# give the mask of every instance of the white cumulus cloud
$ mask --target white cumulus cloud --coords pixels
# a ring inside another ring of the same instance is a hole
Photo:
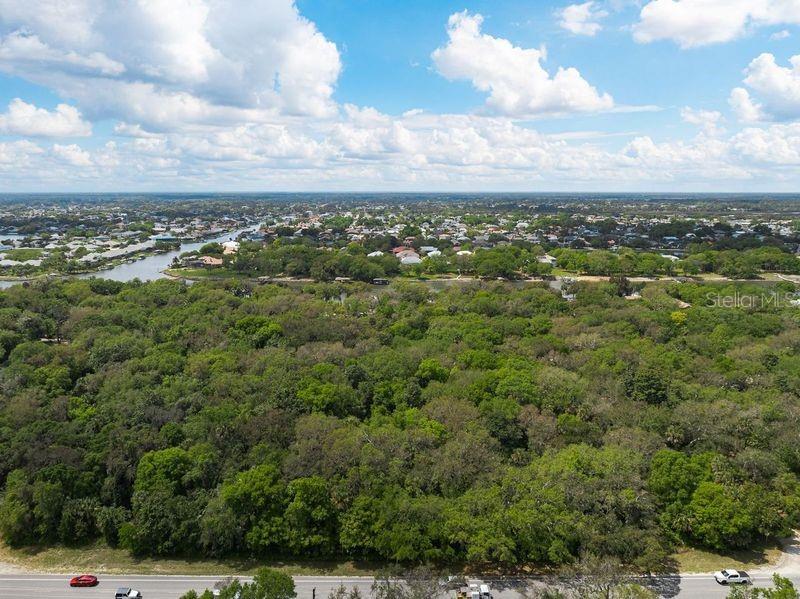
[[[597,8],[595,0],[590,0],[580,4],[572,4],[566,7],[559,12],[560,19],[559,24],[562,28],[576,35],[594,36],[603,28],[599,21],[609,15],[607,11]]]
[[[337,47],[319,32],[314,24],[302,16],[292,0],[134,0],[122,3],[112,0],[36,1],[0,0],[0,70],[29,80],[75,100],[90,118],[114,118],[162,129],[178,127],[182,124],[265,119],[274,114],[329,116],[337,111],[332,94],[342,66]]]
[[[116,77],[125,71],[124,65],[111,59],[101,52],[79,53],[73,50],[55,48],[47,45],[36,35],[18,29],[0,39],[0,69],[10,73],[29,78],[44,78],[53,72],[72,77]]]
[[[753,101],[749,93],[745,88],[737,87],[732,90],[728,100],[731,108],[739,120],[748,123],[761,121],[766,119],[762,105]]]
[[[41,108],[17,98],[10,103],[6,112],[0,114],[0,134],[5,135],[57,137],[79,137],[91,135],[92,128],[90,123],[83,120],[80,113],[75,107],[65,104],[60,104],[52,111]]]
[[[777,120],[788,120],[800,118],[800,54],[794,56],[789,59],[789,66],[785,67],[778,64],[774,56],[769,53],[762,53],[749,64],[745,71],[744,84],[756,94],[761,103],[766,114]]]
[[[730,136],[719,127],[721,117],[713,110],[683,109],[683,117],[702,129],[693,139],[656,140],[648,135],[636,135],[616,149],[608,141],[542,133],[509,117],[472,114],[435,114],[419,111],[392,116],[370,108],[347,107],[341,110],[339,118],[320,121],[290,119],[281,124],[250,123],[233,127],[208,127],[156,134],[125,128],[128,136],[92,149],[75,144],[40,146],[29,141],[0,143],[0,189],[60,188],[195,189],[309,190],[342,189],[452,190],[609,189],[699,189],[742,188],[792,190],[800,183],[800,123],[748,127]]]
[[[699,127],[706,134],[712,136],[722,133],[724,130],[721,125],[722,115],[719,111],[700,109],[694,109],[690,107],[684,107],[681,111],[681,117],[683,121]]]
[[[647,43],[659,40],[672,40],[683,48],[688,48],[730,41],[742,36],[751,28],[765,25],[800,24],[800,0],[651,0],[642,7],[639,20],[633,28],[635,41]]]
[[[31,163],[35,155],[41,154],[43,151],[38,145],[28,140],[19,140],[10,142],[0,142],[0,170],[15,169]]]
[[[731,145],[733,150],[744,159],[761,165],[794,166],[800,166],[800,124],[796,123],[789,124],[776,124],[766,128],[749,127],[743,130],[731,139]]]
[[[431,56],[438,72],[449,80],[469,80],[477,90],[488,92],[487,107],[496,113],[521,117],[548,114],[602,111],[612,109],[615,103],[609,94],[599,92],[583,78],[577,69],[559,67],[553,76],[541,65],[546,56],[542,49],[521,48],[502,38],[497,38],[481,32],[483,16],[465,11],[450,16],[447,29],[449,39],[446,45],[435,50]]]
[[[75,144],[64,145],[58,144],[54,144],[52,148],[52,154],[70,165],[79,167],[90,166],[93,164],[90,153],[79,146]]]

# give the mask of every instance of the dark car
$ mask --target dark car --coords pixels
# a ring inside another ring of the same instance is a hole
[[[85,574],[71,578],[69,583],[71,587],[93,587],[98,585],[99,581],[97,577],[92,575]]]

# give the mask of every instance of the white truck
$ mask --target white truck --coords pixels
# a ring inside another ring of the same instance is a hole
[[[475,583],[469,585],[469,587],[458,591],[456,595],[457,599],[493,599],[493,595],[491,594],[489,586],[486,584],[473,584]]]
[[[117,589],[115,595],[115,599],[142,599],[143,597],[140,591],[126,587],[122,587]]]
[[[733,569],[724,569],[715,573],[714,577],[717,583],[725,585],[736,584],[747,584],[751,583],[750,577],[746,572]]]

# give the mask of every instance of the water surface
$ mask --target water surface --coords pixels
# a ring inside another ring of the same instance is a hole
[[[162,271],[170,267],[176,257],[183,253],[197,250],[207,243],[216,242],[222,242],[237,238],[242,232],[257,230],[258,226],[231,232],[206,240],[182,244],[181,249],[160,254],[154,254],[130,263],[126,262],[109,268],[73,276],[77,278],[89,278],[94,277],[126,282],[136,279],[143,281],[148,281],[166,277]],[[7,281],[0,281],[0,289],[8,288],[23,281]]]

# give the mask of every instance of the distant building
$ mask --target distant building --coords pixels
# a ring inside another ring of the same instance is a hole
[[[150,239],[155,242],[167,242],[171,243],[180,241],[182,239],[174,234],[162,233],[164,234],[154,235]]]
[[[422,260],[416,253],[410,253],[401,257],[400,261],[401,265],[411,265],[420,264]]]
[[[207,256],[195,257],[189,257],[183,261],[184,266],[191,267],[204,268],[217,267],[223,265],[223,260],[219,257]]]
[[[226,255],[231,255],[237,253],[240,247],[240,243],[236,241],[226,241],[221,244],[223,248],[223,253]]]

